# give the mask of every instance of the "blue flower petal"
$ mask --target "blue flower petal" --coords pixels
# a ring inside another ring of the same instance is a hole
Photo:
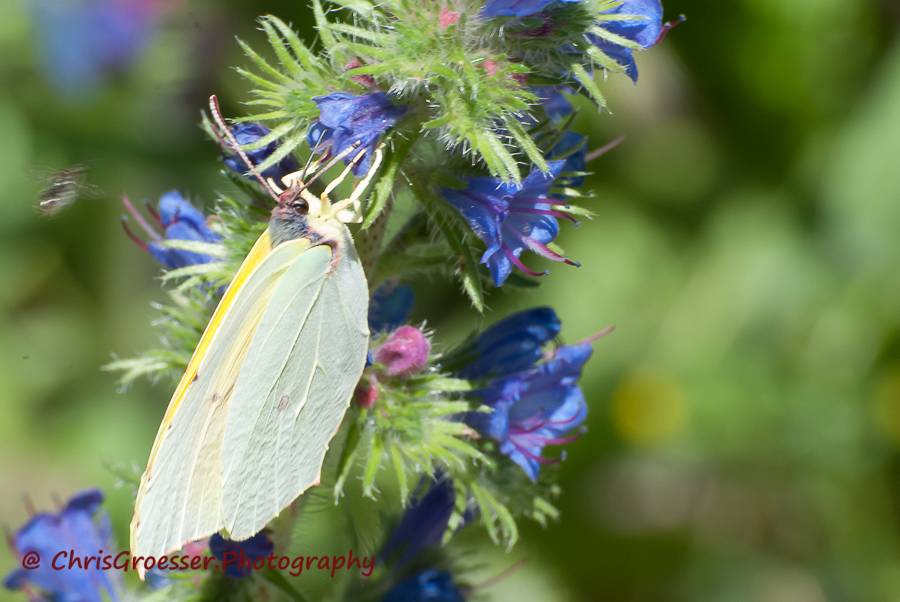
[[[644,48],[648,48],[656,44],[663,29],[663,8],[660,0],[623,0],[622,3],[605,12],[608,14],[625,15],[634,17],[624,20],[616,20],[600,21],[599,26],[609,32],[634,42]],[[629,77],[636,82],[638,78],[638,70],[633,54],[633,50],[594,35],[589,35],[591,42],[618,64],[622,66]]]
[[[663,8],[661,0],[623,0],[622,3],[607,12],[608,14],[633,15],[633,19],[617,21],[608,21],[603,23],[604,29],[638,43],[644,48],[648,48],[656,44],[662,32]]]
[[[255,560],[268,557],[274,550],[273,542],[263,531],[246,540],[240,541],[234,541],[227,539],[216,533],[209,538],[209,548],[214,557],[221,562],[226,575],[237,578],[245,577],[252,572],[251,563]]]
[[[196,229],[205,228],[206,224],[206,217],[177,191],[173,190],[163,194],[159,200],[157,209],[159,214],[160,220],[164,226],[168,226],[177,222],[186,222]]]
[[[411,286],[394,282],[388,282],[378,287],[371,297],[368,314],[369,329],[374,333],[389,331],[396,329],[407,321],[411,312],[414,302],[414,294]]]
[[[542,463],[553,462],[541,455],[547,445],[561,445],[569,441],[565,435],[582,425],[587,416],[587,406],[578,383],[582,369],[593,352],[589,343],[560,347],[553,355],[540,363],[535,363],[533,347],[526,345],[522,360],[532,359],[531,364],[518,371],[494,379],[481,389],[474,391],[474,395],[493,410],[489,414],[472,412],[466,416],[466,422],[483,435],[498,442],[500,451],[521,467],[532,480],[537,480]],[[546,337],[550,331],[538,334]],[[509,325],[500,323],[505,330]]]
[[[469,363],[458,372],[458,376],[471,380],[477,380],[489,377],[495,377],[520,371],[533,366],[542,356],[544,346],[559,334],[561,324],[554,310],[548,307],[540,307],[516,313],[494,324],[481,333],[477,339],[467,348],[459,351],[467,356]]]
[[[550,150],[549,157],[557,159],[562,159],[564,163],[559,181],[561,185],[573,188],[581,187],[585,180],[584,176],[567,174],[582,173],[586,170],[586,159],[587,137],[573,132],[566,132],[557,144]]]
[[[158,206],[159,218],[165,230],[165,239],[170,240],[182,240],[214,243],[220,241],[220,236],[207,226],[205,216],[188,201],[178,191],[170,191],[161,197]],[[147,244],[147,249],[154,258],[168,269],[174,269],[214,261],[213,257],[204,254],[176,249],[164,248],[158,241],[152,241]]]
[[[529,16],[538,13],[558,1],[561,3],[573,3],[582,1],[580,0],[488,0],[481,12],[481,17],[488,18],[504,16],[511,17],[520,17]]]
[[[455,499],[455,492],[452,482],[446,478],[439,478],[436,483],[432,484],[425,493],[415,496],[391,534],[380,555],[385,561],[389,561],[396,566],[403,566],[416,557],[423,551],[439,544],[446,529],[453,510]]]
[[[383,602],[464,602],[463,594],[449,573],[432,569],[427,569],[401,582],[392,588],[383,598]]]
[[[355,95],[343,92],[337,92],[332,94],[313,98],[320,111],[319,119],[311,125],[306,136],[315,153],[339,154],[356,143],[360,143],[360,150],[364,149],[368,151],[354,169],[355,174],[365,173],[370,166],[372,154],[379,139],[386,131],[393,127],[406,112],[406,108],[394,105],[386,94],[380,92],[361,95]],[[344,159],[345,163],[349,163],[357,153],[353,152]]]
[[[574,109],[572,104],[563,92],[574,93],[572,89],[566,86],[562,87],[558,86],[542,86],[537,87],[532,90],[539,99],[548,118],[555,123],[559,122],[572,113]]]
[[[513,265],[531,275],[541,275],[523,264],[519,259],[524,250],[531,250],[555,261],[562,261],[566,259],[546,249],[545,245],[555,239],[558,233],[558,226],[552,205],[558,201],[550,197],[550,189],[565,167],[566,160],[550,160],[548,173],[535,169],[519,184],[505,183],[498,179],[481,177],[466,179],[466,188],[462,190],[445,189],[441,191],[444,198],[457,209],[473,231],[487,245],[481,261],[489,267],[495,286],[501,286],[510,275]]]
[[[119,600],[116,575],[93,568],[65,570],[54,570],[50,561],[64,550],[78,556],[96,554],[101,549],[112,549],[108,531],[97,515],[104,496],[97,490],[87,490],[73,497],[59,513],[37,513],[12,536],[12,544],[16,553],[21,556],[35,551],[45,561],[36,569],[24,571],[18,568],[4,578],[4,587],[16,590],[26,588],[39,590],[51,599],[73,602],[102,602],[105,593],[114,601]]]
[[[232,127],[232,131],[238,143],[242,146],[251,144],[270,133],[269,129],[257,123],[239,123]],[[281,160],[260,173],[265,178],[271,178],[279,183],[283,177],[298,170],[299,166],[296,159],[289,154]],[[263,147],[245,151],[248,158],[253,165],[257,166],[262,163],[277,150],[278,144],[274,141]],[[228,168],[249,178],[254,178],[246,173],[248,168],[238,156],[230,155],[225,157],[224,162]]]

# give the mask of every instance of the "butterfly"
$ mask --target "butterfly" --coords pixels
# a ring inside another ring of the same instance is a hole
[[[255,243],[220,300],[173,395],[161,423],[138,492],[131,527],[131,554],[158,557],[181,548],[185,544],[223,530],[231,540],[244,540],[256,534],[304,492],[319,483],[325,454],[341,423],[366,363],[369,339],[367,319],[369,293],[365,274],[346,223],[359,221],[359,202],[382,161],[381,147],[374,150],[371,167],[346,200],[332,202],[328,196],[367,152],[355,144],[318,167],[313,177],[304,181],[310,166],[283,178],[284,189],[259,175],[225,123],[214,95],[209,104],[222,146],[241,157],[251,173],[276,201],[268,227]],[[355,152],[344,172],[317,197],[308,190],[309,184],[336,163]]]

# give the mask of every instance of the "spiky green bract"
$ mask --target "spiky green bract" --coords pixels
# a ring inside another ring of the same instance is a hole
[[[154,381],[161,380],[175,382],[183,373],[224,289],[230,282],[256,240],[266,228],[267,209],[245,204],[223,195],[216,206],[215,218],[210,227],[221,236],[224,242],[215,244],[192,241],[166,241],[163,245],[188,251],[203,253],[215,257],[217,261],[164,271],[160,279],[167,290],[167,301],[153,303],[152,307],[157,316],[152,323],[159,333],[159,345],[132,358],[117,359],[103,366],[104,370],[119,373],[120,386],[126,387],[138,378],[147,377]]]
[[[176,381],[184,371],[208,321],[210,314],[210,293],[203,289],[194,287],[182,290],[170,290],[168,293],[169,301],[164,303],[153,303],[152,307],[157,316],[152,323],[159,333],[159,346],[131,358],[116,359],[102,367],[106,371],[120,373],[119,381],[123,389],[139,378],[147,377],[153,380]]]
[[[351,487],[364,497],[380,499],[383,489],[396,490],[401,503],[405,505],[418,485],[441,475],[452,482],[455,493],[454,507],[443,538],[445,543],[467,522],[480,522],[496,544],[511,548],[518,538],[517,517],[526,517],[545,525],[558,514],[551,503],[557,492],[550,476],[545,476],[535,484],[494,448],[493,442],[482,439],[461,420],[466,412],[490,411],[467,400],[470,382],[432,371],[411,378],[391,380],[369,380],[378,390],[377,401],[369,408],[353,407],[345,424],[346,432],[334,487],[335,500],[344,503],[346,488]]]
[[[280,148],[261,167],[271,166],[303,143],[308,125],[319,115],[313,97],[340,90],[360,94],[377,89],[387,91],[409,109],[410,131],[424,133],[456,157],[481,160],[491,174],[506,181],[519,181],[529,162],[546,172],[547,162],[522,119],[539,114],[538,99],[530,89],[537,85],[567,85],[585,93],[601,108],[605,102],[592,74],[599,69],[622,73],[623,67],[592,44],[588,34],[627,48],[640,49],[640,45],[604,30],[603,23],[627,18],[606,12],[620,4],[619,0],[587,0],[577,3],[554,3],[541,15],[522,19],[482,18],[482,0],[450,0],[446,2],[422,2],[418,0],[363,0],[322,2],[314,0],[313,5],[322,52],[315,54],[282,20],[269,16],[259,21],[272,47],[275,61],[271,62],[242,42],[254,70],[238,69],[254,87],[248,106],[260,108],[244,120],[269,122],[272,132],[252,146],[258,148],[278,140]],[[458,16],[451,22],[442,18],[449,10]]]
[[[405,254],[403,265],[379,266],[373,257],[362,258],[377,269],[376,282],[389,270],[422,272],[449,268],[475,307],[484,310],[484,271],[478,264],[485,247],[440,196],[439,189],[462,185],[460,176],[489,173],[505,182],[518,182],[534,168],[548,170],[547,154],[572,121],[553,122],[546,117],[533,86],[562,85],[604,102],[592,74],[599,68],[620,71],[621,67],[592,46],[586,36],[606,19],[622,18],[602,13],[618,4],[613,0],[553,4],[548,13],[552,26],[536,33],[540,19],[483,19],[481,0],[453,0],[446,2],[345,0],[329,2],[314,0],[313,8],[320,45],[315,52],[286,24],[275,17],[263,17],[260,22],[272,48],[265,56],[242,43],[252,67],[240,71],[251,82],[253,99],[247,103],[251,113],[241,119],[265,123],[272,132],[252,146],[257,147],[275,141],[280,147],[260,168],[264,169],[295,150],[307,155],[305,137],[320,113],[313,98],[341,91],[356,95],[387,91],[393,103],[406,109],[403,118],[383,136],[385,161],[363,203],[363,231],[385,224],[378,219],[402,196],[423,209],[429,223],[427,238],[414,241],[416,253]],[[381,257],[397,257],[375,248]],[[441,253],[453,261],[440,263]],[[571,206],[571,214],[585,213]]]

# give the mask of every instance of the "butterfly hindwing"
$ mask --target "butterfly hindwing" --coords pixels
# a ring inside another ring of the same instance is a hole
[[[223,491],[225,527],[234,540],[253,536],[303,492],[319,482],[322,464],[329,444],[338,429],[365,365],[369,334],[367,324],[368,291],[364,273],[351,244],[343,244],[337,252],[324,245],[309,249],[279,284],[272,297],[270,307],[256,333],[230,403],[223,448]]]

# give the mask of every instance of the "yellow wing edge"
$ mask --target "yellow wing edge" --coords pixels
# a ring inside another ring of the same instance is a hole
[[[134,546],[139,517],[138,511],[143,495],[144,489],[165,434],[175,415],[189,387],[198,374],[199,367],[206,355],[214,336],[239,293],[256,269],[273,250],[270,232],[267,228],[254,244],[213,313],[180,381],[169,403],[159,428],[142,477],[135,505],[135,510],[131,525],[130,536],[132,547]]]

